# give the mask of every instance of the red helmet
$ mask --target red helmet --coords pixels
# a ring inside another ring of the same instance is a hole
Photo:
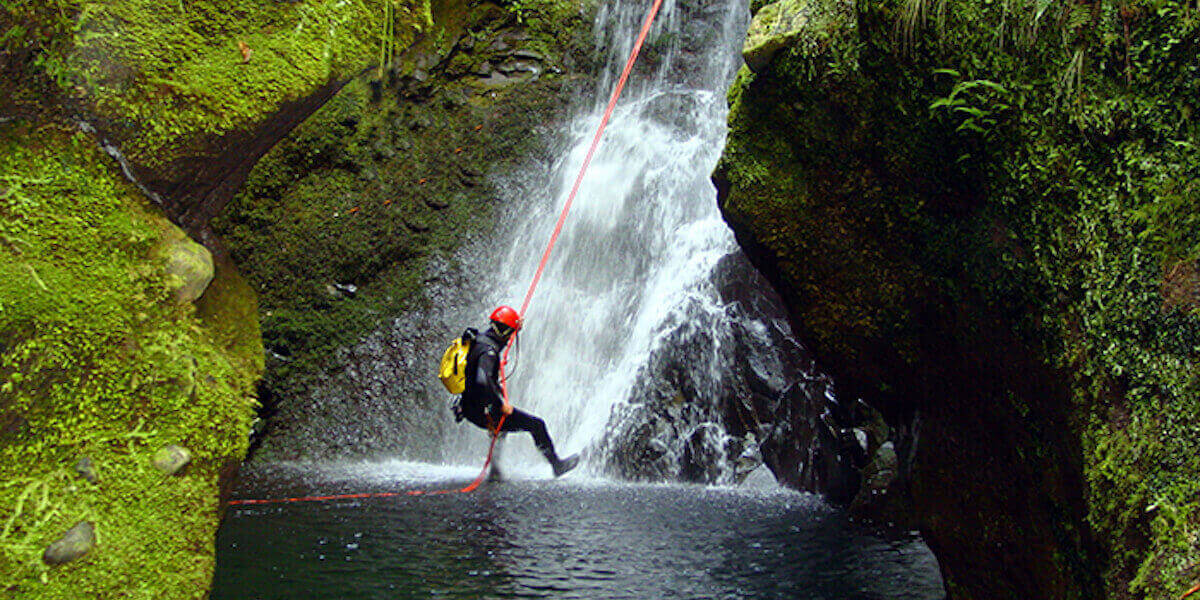
[[[515,331],[520,329],[522,322],[520,317],[516,310],[507,306],[500,306],[493,311],[489,318],[493,322],[502,324]]]

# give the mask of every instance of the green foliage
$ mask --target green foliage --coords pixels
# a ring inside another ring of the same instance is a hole
[[[261,364],[220,347],[189,306],[177,306],[168,295],[157,249],[171,225],[148,210],[145,202],[87,136],[57,129],[7,125],[0,133],[0,173],[4,173],[0,205],[0,436],[0,574],[10,594],[50,599],[87,597],[202,598],[212,569],[210,541],[215,529],[217,470],[243,457],[252,409],[253,384]],[[89,556],[67,566],[49,569],[41,563],[41,550],[79,520],[96,521],[100,544]],[[190,447],[196,462],[185,477],[166,479],[148,465],[152,452],[171,442]],[[77,458],[87,455],[96,463],[102,482],[92,485],[68,473]],[[133,571],[159,574],[152,578],[137,577]],[[39,139],[36,147],[17,141]]]
[[[944,110],[960,121],[955,132],[974,132],[985,137],[994,130],[1002,113],[1010,109],[1011,105],[1004,103],[1004,97],[1008,95],[1008,90],[1003,86],[990,80],[974,80],[957,82],[947,97],[935,99],[930,105],[931,110]],[[958,72],[951,69],[936,69],[934,73],[959,77]]]
[[[1021,324],[1033,344],[1040,337],[1058,340],[1046,348],[1046,361],[1071,373],[1081,416],[1085,421],[1083,451],[1091,501],[1088,519],[1113,554],[1106,576],[1114,594],[1153,598],[1174,595],[1194,583],[1188,577],[1200,554],[1194,540],[1200,532],[1200,481],[1188,474],[1200,472],[1200,384],[1196,360],[1200,347],[1200,316],[1197,305],[1172,306],[1162,295],[1170,271],[1200,256],[1200,169],[1194,144],[1198,31],[1197,13],[1180,2],[1103,5],[1094,13],[1067,15],[1065,25],[1088,43],[1076,46],[1050,39],[1044,49],[1030,48],[1016,70],[1001,57],[973,54],[974,74],[991,76],[1011,91],[1006,120],[986,122],[985,133],[961,124],[959,133],[988,134],[989,161],[964,167],[986,173],[990,195],[1001,209],[1026,257],[1005,267],[1008,272],[1023,271],[1042,283],[1036,287],[1022,285],[1029,300],[1047,306]],[[1039,64],[1060,64],[1062,74],[1050,82],[1038,75]],[[954,92],[932,104],[942,110],[954,108]],[[1193,278],[1177,284],[1197,290],[1200,283]],[[990,116],[983,105],[966,117]]]
[[[1111,559],[1089,567],[1103,573],[1111,597],[1173,598],[1196,583],[1200,528],[1200,299],[1200,205],[1197,109],[1200,102],[1200,12],[1194,3],[1167,0],[1087,3],[947,1],[944,10],[931,1],[907,0],[860,6],[857,24],[861,42],[854,57],[829,68],[784,51],[766,74],[742,72],[731,94],[730,139],[718,173],[733,185],[725,209],[733,224],[776,257],[784,282],[803,301],[805,324],[828,359],[870,365],[871,342],[882,340],[907,355],[905,328],[913,316],[903,308],[932,287],[962,314],[999,315],[1048,369],[1066,376],[1079,432],[1089,525]],[[1033,430],[1044,413],[1015,395],[1011,408]],[[869,319],[853,320],[859,303],[876,308]],[[916,35],[932,17],[940,21],[926,36]],[[936,374],[939,366],[916,362],[912,367]],[[873,388],[894,390],[897,382],[884,380]],[[1026,456],[1038,456],[1040,448],[1020,448]],[[904,274],[906,260],[919,269]]]
[[[564,24],[579,16],[581,7],[586,6],[590,2],[576,2],[568,0],[510,0],[504,3],[507,9],[513,14],[519,23],[543,30],[553,30],[556,24]]]

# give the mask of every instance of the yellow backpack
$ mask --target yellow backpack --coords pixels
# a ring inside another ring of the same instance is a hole
[[[467,329],[461,337],[455,339],[446,350],[441,361],[438,374],[441,381],[448,391],[453,394],[462,394],[465,389],[465,382],[467,358],[472,342],[477,332],[473,329]]]

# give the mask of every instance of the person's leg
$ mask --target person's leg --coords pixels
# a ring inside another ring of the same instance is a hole
[[[504,478],[501,470],[498,464],[500,460],[504,441],[504,435],[497,439],[493,452],[493,455],[488,476],[488,481],[495,482],[502,481]]]
[[[522,431],[530,433],[537,448],[553,464],[557,459],[553,443],[543,420],[527,412],[514,408],[512,413],[505,418],[502,428],[503,432]]]
[[[578,462],[578,456],[574,455],[561,460],[555,451],[554,447],[543,420],[533,415],[514,408],[512,414],[505,418],[501,431],[526,431],[532,435],[535,445],[551,465],[556,477],[564,474],[574,468]]]

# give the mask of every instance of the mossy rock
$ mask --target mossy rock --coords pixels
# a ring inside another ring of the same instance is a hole
[[[431,35],[398,58],[396,67],[380,80],[373,71],[353,81],[263,158],[251,173],[246,187],[213,226],[241,271],[259,294],[268,369],[264,387],[278,432],[300,419],[317,383],[340,368],[333,359],[340,348],[352,346],[394,315],[419,304],[430,265],[447,260],[477,233],[493,225],[497,209],[494,179],[526,160],[549,160],[544,140],[564,118],[574,91],[587,82],[564,65],[585,65],[590,14],[574,3],[546,2],[524,6],[525,22],[518,23],[512,13],[488,3],[444,21],[440,16],[447,6],[435,6],[435,22],[446,31]],[[490,86],[480,64],[501,64],[517,55],[527,62],[537,62],[544,71],[500,89]]]
[[[165,238],[165,244],[161,251],[165,265],[167,287],[175,301],[179,303],[189,303],[198,300],[203,294],[214,277],[214,266],[211,251],[190,239],[182,231],[172,226]]]
[[[81,521],[48,546],[43,554],[42,559],[47,565],[56,566],[65,564],[81,558],[93,549],[96,543],[95,524],[89,521]]]
[[[338,0],[295,2],[210,0],[165,6],[146,0],[123,0],[103,3],[63,0],[53,10],[37,11],[5,7],[0,18],[13,17],[15,35],[3,42],[19,51],[29,72],[37,72],[45,103],[73,107],[71,111],[124,153],[135,176],[162,199],[169,217],[197,237],[239,188],[252,165],[289,130],[323,104],[346,81],[382,60],[391,60],[432,26],[428,0],[342,2]]]
[[[912,493],[922,528],[956,597],[1168,597],[1191,587],[1200,558],[1200,485],[1195,420],[1200,412],[1200,314],[1190,301],[1200,230],[1195,168],[1200,152],[1186,141],[1200,136],[1192,100],[1200,91],[1200,26],[1191,7],[1179,2],[1121,10],[1104,2],[1076,15],[1075,28],[1028,29],[1037,18],[979,0],[936,5],[890,2],[858,6],[852,21],[825,32],[824,43],[799,35],[755,71],[742,70],[732,90],[729,141],[715,175],[724,214],[739,240],[786,298],[794,324],[846,395],[864,397],[896,426],[921,422]],[[1046,73],[1074,73],[1078,78],[1047,78]]]
[[[181,236],[92,140],[69,123],[0,122],[0,166],[7,192],[0,205],[0,434],[0,520],[14,525],[0,547],[0,576],[9,595],[59,600],[144,594],[148,597],[190,599],[202,596],[208,587],[214,562],[211,543],[217,526],[219,482],[245,454],[260,366],[225,346],[196,315],[192,304],[175,302],[160,250]],[[102,524],[105,552],[92,552],[64,567],[49,569],[41,556],[48,545],[81,520]],[[169,442],[187,445],[195,455],[190,469],[167,485],[149,463],[154,450]],[[103,466],[103,477],[95,484],[82,483],[71,467],[82,455]],[[257,321],[252,312],[247,319],[228,326],[253,332]],[[148,570],[159,574],[148,584],[143,576]]]
[[[809,20],[809,15],[802,0],[780,0],[763,7],[756,12],[751,22],[742,52],[746,64],[753,70],[759,70],[765,66],[778,51],[790,45],[804,33],[804,28]]]
[[[754,13],[743,47],[742,56],[749,68],[757,72],[763,70],[780,50],[805,48],[811,51],[818,51],[829,45],[831,37],[852,37],[854,26],[854,4],[838,0],[779,0],[762,7]]]

